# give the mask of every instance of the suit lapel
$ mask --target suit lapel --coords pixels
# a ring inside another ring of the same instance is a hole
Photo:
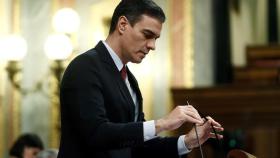
[[[139,112],[138,116],[140,116],[140,114],[143,110],[143,100],[142,95],[140,89],[138,85],[138,83],[136,79],[133,74],[132,74],[128,68],[127,67],[127,72],[129,81],[133,90],[136,94],[138,103],[138,112]]]
[[[130,119],[133,120],[134,120],[135,110],[135,106],[131,96],[127,87],[121,76],[121,75],[108,51],[102,42],[100,41],[96,46],[95,48],[98,54],[100,55],[101,59],[112,76],[111,76],[113,80],[112,82],[115,82],[118,86],[121,93],[126,100],[127,104],[121,106],[123,106],[128,110],[130,115]]]

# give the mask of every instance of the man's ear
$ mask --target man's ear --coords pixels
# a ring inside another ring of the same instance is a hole
[[[119,33],[123,34],[127,27],[129,23],[127,18],[124,16],[120,16],[118,21],[117,28]]]

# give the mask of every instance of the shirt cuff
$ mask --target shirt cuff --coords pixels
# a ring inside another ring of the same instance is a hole
[[[179,155],[183,155],[191,152],[192,151],[188,149],[186,145],[184,140],[185,136],[186,135],[181,135],[178,140],[177,142],[178,154]]]
[[[143,130],[144,136],[144,141],[147,141],[152,139],[156,137],[155,121],[153,120],[149,121],[147,121],[143,123],[143,128],[144,132]]]

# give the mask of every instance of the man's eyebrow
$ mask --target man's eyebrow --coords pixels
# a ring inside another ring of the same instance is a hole
[[[150,34],[156,37],[157,38],[161,37],[159,36],[161,35],[158,35],[154,32],[148,29],[144,29],[143,32],[146,33]]]

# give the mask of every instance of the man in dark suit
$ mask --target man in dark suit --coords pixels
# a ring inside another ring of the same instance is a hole
[[[142,96],[135,78],[126,65],[128,62],[141,63],[142,59],[149,53],[149,50],[155,50],[155,40],[160,37],[162,25],[165,20],[165,15],[160,7],[150,0],[124,0],[119,3],[114,12],[111,23],[109,35],[105,41],[101,41],[92,49],[78,56],[71,62],[66,70],[62,80],[60,97],[61,105],[61,125],[62,129],[59,153],[59,158],[121,158],[152,157],[177,157],[180,155],[186,154],[193,148],[198,146],[194,131],[192,130],[185,135],[177,137],[172,137],[164,138],[157,136],[160,132],[170,130],[176,129],[186,122],[194,123],[198,125],[199,138],[201,143],[205,142],[209,138],[214,136],[211,130],[211,122],[218,131],[224,130],[220,124],[209,118],[205,123],[196,110],[191,106],[179,106],[166,116],[157,120],[145,121],[144,114],[142,108]]]

